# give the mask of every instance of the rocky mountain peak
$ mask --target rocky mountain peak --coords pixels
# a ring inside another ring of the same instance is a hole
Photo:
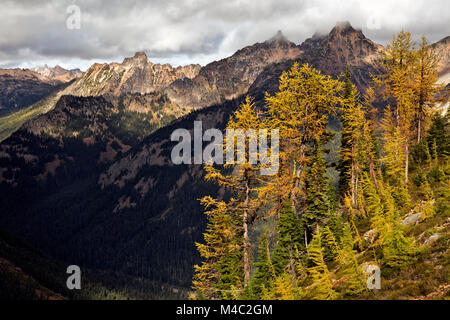
[[[123,64],[137,64],[142,65],[147,63],[151,63],[148,59],[148,58],[145,52],[136,52],[134,56],[132,57],[125,58],[123,61]]]
[[[266,41],[266,42],[270,43],[277,42],[289,42],[289,41],[284,35],[281,30],[278,30],[276,34],[271,38]]]
[[[328,56],[331,51],[338,51],[344,53],[344,55],[350,54],[356,57],[363,57],[369,54],[372,54],[381,48],[381,46],[366,38],[360,29],[356,29],[347,21],[343,22],[338,22],[328,34],[322,35],[315,34],[313,37],[306,40],[300,45],[301,49],[306,51],[317,50],[326,51]]]
[[[333,28],[330,32],[328,36],[331,40],[331,38],[342,37],[353,37],[361,39],[364,39],[365,37],[361,30],[353,28],[351,24],[347,21],[343,21],[345,22],[338,22]]]
[[[346,64],[351,68],[358,68],[366,74],[372,73],[374,74],[378,73],[376,61],[378,53],[383,47],[375,43],[365,37],[361,30],[353,28],[349,22],[338,22],[328,34],[321,35],[317,34],[310,38],[305,40],[299,47],[304,53],[304,59],[314,66],[327,71],[329,75],[337,76],[345,70]],[[365,76],[355,79],[357,86],[364,89],[368,84]]]
[[[345,31],[353,31],[355,30],[352,26],[349,21],[338,21],[335,26],[332,30],[332,31],[335,30],[340,32]]]

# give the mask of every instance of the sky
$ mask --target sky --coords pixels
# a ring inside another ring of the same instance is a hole
[[[424,34],[431,43],[450,35],[450,0],[359,0],[218,0],[96,0],[0,0],[0,68],[10,68],[14,67],[29,68],[46,64],[53,67],[57,64],[65,68],[78,68],[85,70],[95,62],[121,62],[124,57],[133,56],[136,51],[144,51],[153,63],[169,63],[175,66],[196,63],[203,65],[229,56],[242,47],[267,40],[281,30],[288,39],[299,44],[315,33],[328,33],[338,21],[348,21],[356,28],[360,28],[367,37],[376,42],[384,45],[402,28],[411,32],[417,40]]]

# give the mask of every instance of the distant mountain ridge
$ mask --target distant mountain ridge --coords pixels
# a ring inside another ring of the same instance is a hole
[[[75,69],[67,70],[58,65],[52,68],[46,65],[42,67],[36,67],[32,68],[32,71],[36,72],[47,78],[55,80],[58,80],[62,82],[68,82],[74,79],[82,76],[83,72],[79,69]]]
[[[30,106],[54,92],[58,90],[63,89],[66,83],[62,81],[44,76],[32,70],[15,68],[16,69],[0,69],[0,115],[2,115],[17,111],[25,107]]]

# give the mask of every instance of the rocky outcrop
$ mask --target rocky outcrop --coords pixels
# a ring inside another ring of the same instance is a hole
[[[442,114],[445,115],[448,111],[450,104],[449,99],[450,101],[450,36],[448,36],[435,43],[431,45],[433,49],[440,57],[438,68],[438,82],[444,87],[438,94],[438,96],[441,101],[438,107]]]
[[[447,75],[446,84],[450,82],[449,76],[448,76],[450,72],[450,36],[446,37],[431,45],[431,46],[436,53],[440,56],[440,60],[438,70],[438,75],[441,79]]]
[[[403,219],[401,223],[406,226],[413,225],[420,221],[422,217],[423,213],[422,212],[418,212],[410,215]]]
[[[137,52],[134,57],[124,59],[122,63],[113,63],[95,64],[88,69],[82,77],[65,90],[65,94],[69,94],[79,96],[96,96],[108,94],[117,96],[129,93],[137,93],[144,94],[159,91],[178,79],[195,77],[201,68],[200,65],[191,65],[180,67],[173,67],[168,64],[155,64],[149,61],[145,53],[141,52]]]
[[[440,233],[435,233],[429,237],[424,243],[424,245],[430,245],[442,237],[442,234]]]

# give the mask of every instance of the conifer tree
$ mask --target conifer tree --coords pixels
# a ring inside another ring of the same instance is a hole
[[[330,203],[327,195],[329,187],[328,177],[326,175],[326,164],[320,142],[314,148],[312,157],[309,168],[307,170],[305,178],[305,192],[306,194],[304,203],[306,209],[302,215],[302,219],[309,237],[311,235],[314,227],[319,221],[327,217],[330,211]]]
[[[435,113],[432,118],[430,126],[427,132],[426,140],[429,150],[433,148],[433,144],[436,143],[436,156],[446,156],[450,155],[450,132],[449,127],[448,120],[439,113]]]
[[[273,260],[273,264],[276,275],[279,275],[285,272],[289,272],[291,275],[295,273],[295,258],[296,250],[304,250],[305,246],[303,239],[303,235],[301,222],[297,214],[294,212],[291,199],[286,199],[277,225],[277,240],[274,251]]]
[[[411,33],[402,31],[395,36],[391,42],[382,53],[382,60],[381,64],[385,71],[381,76],[374,79],[377,84],[384,89],[383,93],[385,97],[392,97],[394,104],[394,112],[396,124],[398,126],[400,137],[402,141],[402,151],[404,155],[403,163],[402,167],[404,172],[403,175],[404,183],[408,184],[409,158],[409,148],[412,137],[412,123],[415,111],[415,95],[414,68],[417,56],[414,47],[414,43],[411,37]]]
[[[365,174],[364,179],[364,190],[367,203],[367,210],[369,211],[372,227],[377,230],[378,234],[377,244],[382,248],[383,256],[383,260],[389,267],[400,267],[408,264],[411,260],[415,251],[412,239],[405,236],[404,226],[400,222],[399,212],[392,195],[393,194],[392,187],[388,184],[379,179],[379,190],[375,188],[372,181]]]
[[[424,36],[423,36],[417,52],[413,72],[414,70],[414,85],[416,109],[415,111],[416,115],[417,143],[420,143],[424,133],[426,122],[430,115],[430,111],[437,100],[435,99],[436,94],[441,87],[436,83],[438,79],[437,69],[440,56],[434,52]]]
[[[339,256],[340,251],[340,247],[336,238],[336,237],[328,225],[324,227],[323,226],[322,232],[323,244],[322,244],[324,251],[324,257],[327,261],[331,261],[335,259]]]
[[[360,175],[363,170],[369,172],[376,182],[375,167],[376,169],[376,144],[374,134],[374,127],[371,120],[368,115],[372,106],[374,93],[373,89],[369,88],[366,93],[364,101],[365,107],[361,104],[358,91],[355,86],[351,83],[349,74],[347,69],[345,80],[345,86],[341,120],[342,124],[342,136],[338,168],[340,176],[339,185],[339,193],[342,200],[348,193],[350,196],[352,208],[357,207],[360,185],[359,187]]]
[[[345,280],[346,278],[344,289],[345,294],[350,295],[358,295],[366,289],[366,278],[363,272],[359,266],[357,260],[356,256],[356,252],[353,248],[355,242],[352,234],[351,227],[347,222],[344,226],[343,235],[341,242],[341,247],[338,255],[336,260],[340,265],[343,270]]]
[[[308,258],[311,262],[312,266],[307,269],[312,282],[309,292],[312,299],[325,300],[330,300],[336,298],[336,293],[333,289],[330,272],[326,264],[324,259],[324,255],[322,247],[322,242],[320,229],[318,227],[316,233],[308,246]]]
[[[258,198],[258,190],[262,178],[259,174],[261,164],[252,164],[249,160],[249,154],[247,151],[244,163],[234,164],[227,163],[224,167],[234,167],[233,172],[227,174],[216,168],[211,163],[205,166],[206,174],[205,179],[214,181],[221,186],[230,190],[235,196],[227,203],[213,199],[208,196],[201,199],[208,207],[215,206],[217,210],[207,211],[210,227],[204,235],[206,244],[197,244],[200,254],[204,260],[202,265],[196,268],[194,287],[203,294],[206,298],[215,297],[215,293],[207,290],[211,285],[211,280],[214,287],[224,292],[233,286],[234,296],[239,289],[243,294],[243,289],[247,287],[250,280],[251,260],[249,232],[249,227],[256,218],[260,202]],[[232,115],[227,126],[228,129],[241,129],[240,134],[246,135],[243,138],[247,146],[251,137],[247,134],[247,130],[256,130],[264,128],[260,114],[256,109],[251,98],[247,97],[238,110]],[[224,232],[229,232],[230,240],[233,244],[233,250],[229,249],[232,255],[211,255],[211,252],[222,251],[220,239],[216,239]],[[223,218],[232,217],[235,224],[233,229],[227,228],[220,230],[221,226],[220,221],[216,222],[216,215]],[[238,256],[238,251],[242,260],[238,264],[234,259]],[[229,281],[220,281],[226,277]],[[229,272],[229,268],[233,268],[233,272]],[[225,141],[222,147],[226,149]],[[237,238],[241,243],[236,243]]]
[[[349,187],[350,185],[351,173],[351,159],[344,153],[351,149],[351,135],[352,129],[348,127],[351,125],[348,122],[349,116],[347,115],[353,112],[354,105],[351,103],[354,101],[353,92],[354,94],[353,87],[351,80],[351,73],[347,65],[344,80],[344,87],[342,111],[342,115],[340,120],[342,125],[341,136],[341,140],[340,155],[338,164],[336,169],[339,171],[339,178],[338,195],[342,198],[350,191]]]
[[[398,220],[398,215],[393,214],[389,217],[388,224],[388,229],[386,233],[382,239],[383,259],[389,267],[399,268],[409,264],[413,259],[415,251],[413,240],[405,235],[404,226]]]
[[[232,286],[236,286],[242,283],[242,254],[240,247],[242,240],[242,235],[239,216],[235,210],[228,209],[234,202],[226,203],[207,196],[200,200],[206,209],[205,213],[208,217],[208,224],[204,236],[205,244],[196,243],[197,248],[203,260],[201,264],[194,267],[195,271],[193,282],[193,288],[200,299],[223,299],[230,298],[230,294]]]
[[[348,100],[348,111],[343,116],[348,124],[347,129],[349,138],[348,145],[348,149],[341,148],[341,153],[344,159],[348,160],[350,164],[348,175],[350,178],[349,183],[349,187],[351,199],[351,203],[353,207],[357,206],[360,175],[364,165],[364,156],[366,151],[365,140],[365,136],[367,124],[365,121],[365,116],[361,105],[359,104],[356,89],[354,87],[354,93]]]
[[[404,169],[404,165],[407,156],[404,152],[404,147],[405,139],[402,134],[401,130],[392,114],[389,105],[386,109],[384,117],[382,120],[381,126],[383,130],[384,151],[385,155],[382,160],[385,165],[385,174],[387,178],[387,182],[394,187],[395,192],[394,196],[398,202],[408,202],[409,197],[407,193],[407,185],[404,177],[405,173]]]
[[[257,256],[258,256],[258,261],[254,265],[256,269],[252,277],[251,286],[252,294],[257,298],[261,298],[264,290],[264,288],[268,288],[272,280],[275,276],[273,265],[271,259],[269,245],[269,240],[266,233],[264,233],[260,240]]]
[[[296,293],[296,289],[293,283],[291,276],[287,273],[283,273],[283,274],[276,276],[273,280],[269,289],[264,289],[262,299],[265,300],[293,300],[296,298],[295,293]]]
[[[312,147],[321,140],[326,131],[329,114],[334,114],[340,99],[338,95],[342,89],[342,83],[329,77],[316,70],[307,64],[301,66],[295,62],[291,69],[280,76],[279,91],[272,96],[267,95],[266,100],[268,107],[267,113],[271,127],[280,131],[280,168],[270,193],[278,204],[278,208],[282,207],[286,196],[291,197],[295,211],[298,204],[297,197],[304,194],[305,175]]]
[[[364,136],[362,145],[365,151],[365,170],[373,180],[377,187],[377,173],[376,173],[379,168],[379,147],[376,135],[376,130],[378,121],[377,117],[378,113],[378,109],[374,104],[376,97],[375,91],[373,87],[369,87],[364,93],[363,102],[363,109],[365,117],[363,128],[363,136]]]

